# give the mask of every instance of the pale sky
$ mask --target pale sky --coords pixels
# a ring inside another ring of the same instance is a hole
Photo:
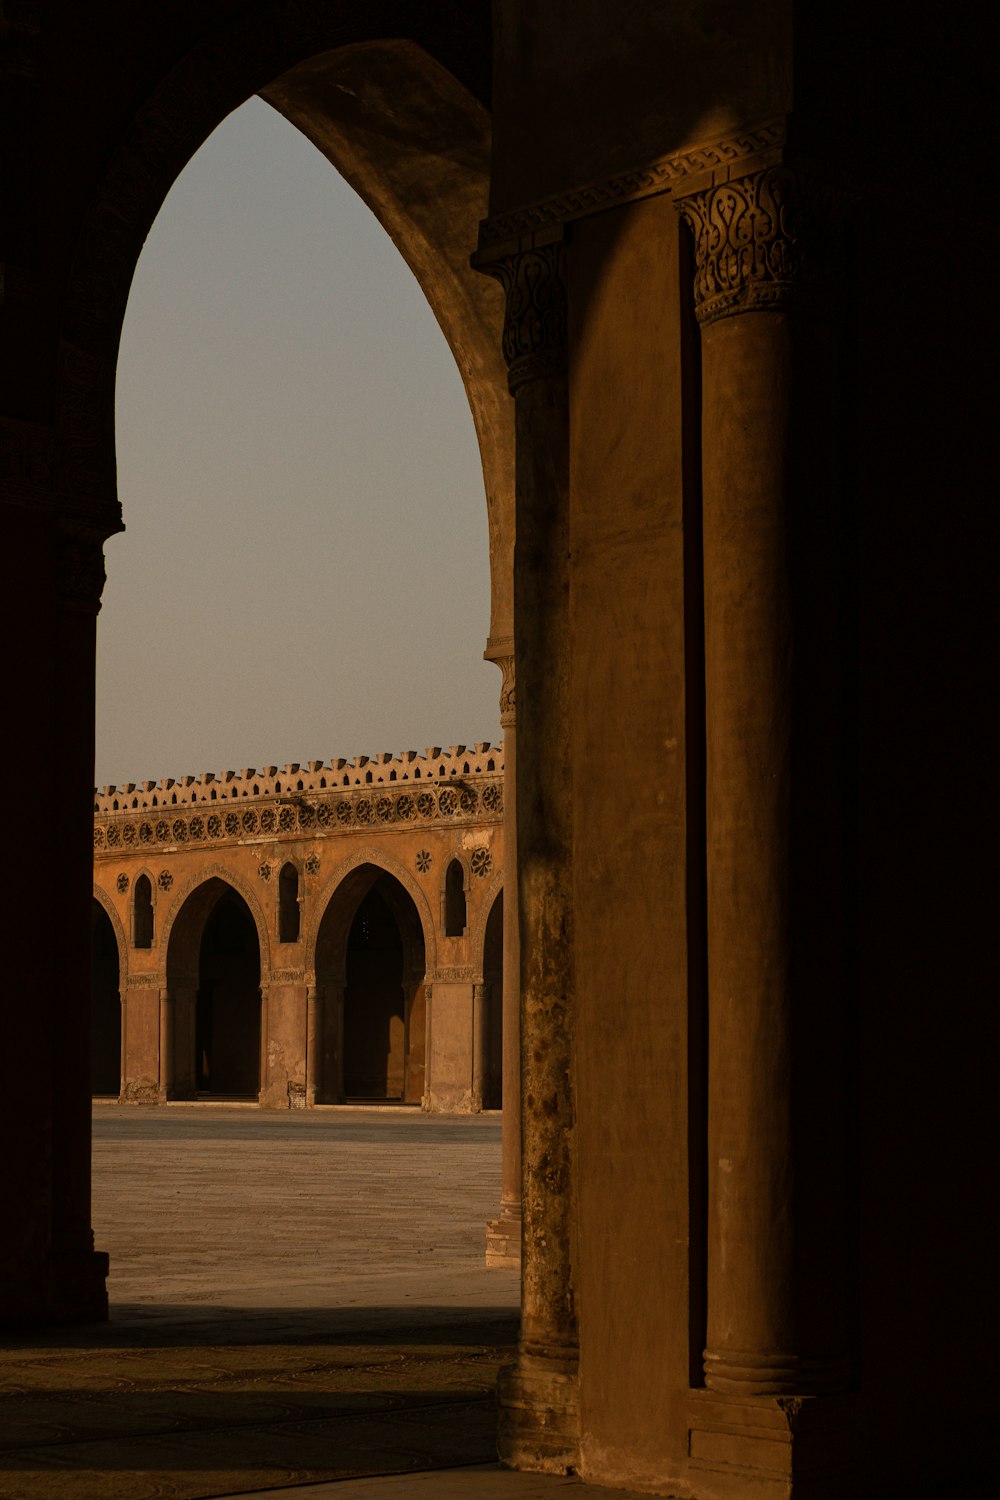
[[[118,364],[117,425],[119,488],[127,530],[106,545],[108,579],[98,623],[97,784],[499,738],[499,671],[481,658],[489,627],[487,528],[483,484],[473,423],[454,360],[415,279],[369,210],[307,140],[266,104],[253,98],[220,126],[175,183],[149,236],[133,281]]]

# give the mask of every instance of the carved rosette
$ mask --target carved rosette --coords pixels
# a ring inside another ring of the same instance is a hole
[[[564,249],[561,240],[482,263],[480,268],[502,284],[506,300],[502,347],[508,370],[508,385],[512,394],[528,382],[561,374],[565,371],[567,344],[567,308]]]
[[[810,298],[836,258],[832,229],[836,221],[832,191],[781,164],[712,187],[703,192],[675,199],[675,205],[692,230],[695,241],[696,265],[694,284],[696,317],[702,326],[742,312],[790,309]]]

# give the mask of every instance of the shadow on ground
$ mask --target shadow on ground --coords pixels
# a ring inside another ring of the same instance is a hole
[[[3,1368],[3,1413],[0,1435],[0,1494],[10,1500],[149,1500],[186,1500],[356,1476],[408,1472],[488,1461],[495,1457],[495,1385],[498,1368],[512,1359],[518,1320],[508,1309],[480,1309],[458,1317],[454,1308],[407,1309],[405,1327],[394,1309],[280,1310],[185,1307],[118,1308],[111,1323],[8,1338]]]

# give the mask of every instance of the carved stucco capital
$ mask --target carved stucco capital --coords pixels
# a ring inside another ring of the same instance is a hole
[[[675,206],[691,228],[695,242],[696,265],[694,285],[696,317],[702,325],[746,311],[785,310],[812,298],[820,285],[826,286],[840,246],[837,231],[839,199],[829,187],[785,165],[773,165],[741,178],[736,178],[685,197],[675,196]]]
[[[508,385],[512,394],[528,382],[564,373],[566,365],[567,337],[567,308],[564,247],[560,240],[477,263],[479,269],[499,281],[505,292],[505,312],[502,346],[508,369]]]
[[[499,702],[501,727],[506,729],[516,725],[516,695],[515,658],[512,655],[496,658],[496,663],[502,674],[502,682]]]
[[[63,522],[57,540],[56,583],[57,593],[63,608],[96,616],[100,610],[103,587],[106,579],[102,532],[86,526]]]

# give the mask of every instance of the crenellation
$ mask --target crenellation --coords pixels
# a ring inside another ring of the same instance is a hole
[[[502,777],[504,746],[485,741],[472,746],[428,747],[423,754],[413,750],[332,758],[328,761],[288,762],[282,769],[275,765],[184,775],[137,783],[110,784],[94,790],[94,816],[101,820],[136,812],[154,812],[162,808],[194,807],[224,800],[263,802],[276,799],[293,800],[307,795],[329,803],[346,792],[353,804],[367,789],[416,781],[435,783],[458,778]],[[102,846],[95,836],[95,847],[99,853]],[[352,814],[343,815],[350,823]]]

